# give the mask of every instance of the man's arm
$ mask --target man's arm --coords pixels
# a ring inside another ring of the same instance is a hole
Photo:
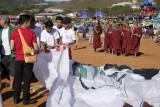
[[[74,45],[76,42],[76,40],[73,41],[68,44],[69,45]]]
[[[11,40],[10,47],[10,48],[13,52],[15,47],[14,44],[14,40]]]
[[[38,51],[38,47],[37,43],[33,43],[33,47],[35,51]]]
[[[55,46],[59,46],[58,41],[56,38],[55,40],[54,43],[55,41]]]
[[[62,37],[60,37],[59,45],[62,45]]]

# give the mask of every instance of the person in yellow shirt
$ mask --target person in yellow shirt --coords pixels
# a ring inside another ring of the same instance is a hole
[[[76,44],[75,45],[77,50],[79,38],[79,35],[77,31],[77,27],[75,27],[74,30],[76,38]]]

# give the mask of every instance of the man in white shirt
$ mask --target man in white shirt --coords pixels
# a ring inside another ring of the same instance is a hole
[[[34,31],[36,35],[37,39],[37,43],[39,48],[40,48],[40,41],[41,31],[40,27],[39,27],[35,25],[36,23],[35,19],[32,15],[31,21],[31,25],[30,30]]]
[[[58,30],[58,32],[60,36],[61,37],[62,37],[64,29],[62,24],[63,18],[64,17],[58,16],[56,18],[56,26],[53,26],[54,29]]]
[[[70,28],[71,23],[71,19],[69,17],[65,17],[63,20],[63,25],[64,29],[65,29],[63,34],[62,37],[62,43],[66,45],[74,45],[76,42],[75,32]],[[71,52],[71,48],[69,48],[69,58],[71,61],[72,57]]]
[[[10,81],[6,81],[8,82],[6,83],[10,85],[10,89],[13,89],[13,85],[15,73],[15,53],[13,50],[12,52],[10,48],[11,36],[12,32],[16,29],[14,28],[9,25],[10,21],[9,17],[4,15],[1,17],[0,18],[0,23],[3,27],[0,31],[0,48],[1,54],[0,59],[1,57],[1,63],[2,69],[5,74],[6,72],[8,77],[8,75],[11,76],[7,78],[11,80]]]
[[[43,45],[46,44],[48,48],[56,48],[54,47],[58,46],[58,41],[56,41],[60,38],[57,30],[53,28],[53,24],[52,21],[47,21],[45,24],[46,29],[42,31],[41,36],[41,48],[44,48]]]

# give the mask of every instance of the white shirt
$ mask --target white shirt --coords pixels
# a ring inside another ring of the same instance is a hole
[[[53,28],[57,30],[59,34],[60,37],[62,37],[65,29],[63,27],[60,29],[57,28],[57,26],[53,26]]]
[[[55,39],[58,39],[59,37],[58,31],[57,30],[53,28],[51,33],[48,33],[46,30],[46,29],[42,31],[41,36],[41,40],[42,42],[46,42],[48,45],[53,46],[56,44],[54,43]]]
[[[39,23],[36,23],[35,27],[36,26],[40,28],[43,26]]]
[[[2,49],[1,53],[4,55],[11,55],[11,53],[9,41],[9,37],[8,32],[9,32],[9,28],[5,29],[3,29],[2,36]]]
[[[34,29],[30,28],[30,30],[34,31],[35,33],[36,34],[38,47],[40,47],[40,42],[41,30],[40,28],[36,26]]]
[[[71,29],[67,30],[64,30],[64,32],[62,38],[62,42],[65,43],[69,43],[74,41],[75,39],[76,41],[75,32]]]

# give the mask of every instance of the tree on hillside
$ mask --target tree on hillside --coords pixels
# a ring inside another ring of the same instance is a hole
[[[91,14],[95,14],[96,10],[95,8],[88,7],[87,12],[89,12]]]
[[[5,9],[1,9],[0,12],[0,14],[4,15],[8,15],[9,13],[9,11]]]

